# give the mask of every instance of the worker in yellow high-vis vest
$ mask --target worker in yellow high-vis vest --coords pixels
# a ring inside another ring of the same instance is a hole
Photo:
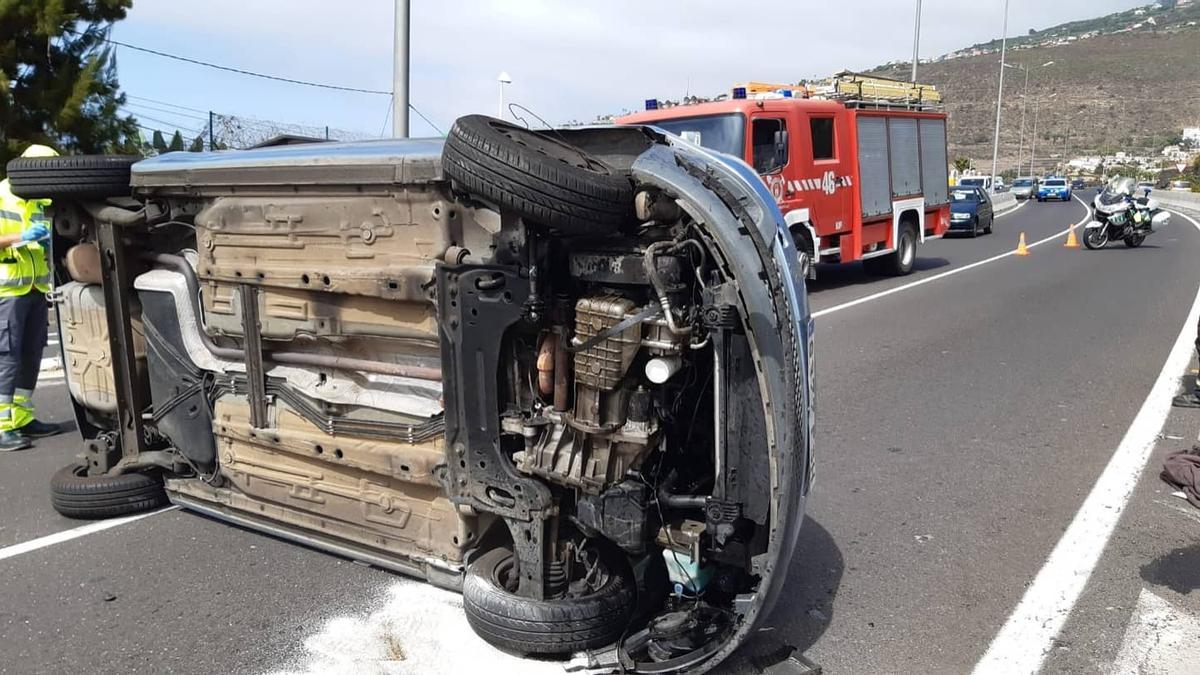
[[[0,451],[21,450],[32,446],[32,439],[60,433],[60,426],[36,420],[31,398],[38,379],[42,355],[47,341],[48,315],[46,295],[50,290],[51,282],[46,243],[50,236],[50,224],[43,211],[49,200],[24,200],[14,196],[6,179],[0,182]],[[23,152],[22,157],[49,157],[58,155],[52,148],[33,144]]]

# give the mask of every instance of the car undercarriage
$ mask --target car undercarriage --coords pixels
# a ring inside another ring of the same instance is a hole
[[[446,140],[304,145],[219,153],[170,153],[151,160],[86,164],[78,157],[15,167],[14,189],[76,160],[76,188],[37,195],[53,198],[55,292],[68,382],[82,434],[84,462],[68,469],[67,480],[150,479],[174,504],[462,591],[467,618],[477,634],[500,648],[522,654],[587,654],[591,666],[604,672],[705,672],[730,654],[764,620],[785,579],[812,479],[812,333],[796,249],[769,194],[748,166],[644,127],[531,131],[479,116],[460,118]],[[111,176],[130,171],[125,192]]]

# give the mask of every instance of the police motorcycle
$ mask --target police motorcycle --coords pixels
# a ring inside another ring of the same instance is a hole
[[[1138,185],[1133,178],[1118,177],[1112,179],[1094,199],[1094,219],[1085,226],[1083,241],[1086,247],[1093,250],[1103,248],[1111,241],[1120,239],[1130,248],[1138,248],[1155,228],[1167,225],[1170,219],[1169,212],[1162,210],[1158,202],[1150,198],[1151,188],[1146,188],[1142,197],[1134,196]]]

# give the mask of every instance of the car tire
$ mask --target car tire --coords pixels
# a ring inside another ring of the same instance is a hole
[[[512,570],[514,554],[506,548],[496,548],[475,559],[467,568],[462,588],[463,606],[469,623],[478,636],[494,646],[516,654],[567,654],[616,642],[626,628],[636,605],[635,582],[627,570],[618,565],[611,565],[607,582],[597,592],[572,598],[536,600],[516,595],[505,588],[503,581],[504,569]]]
[[[993,233],[994,219],[994,215],[989,218],[987,227],[983,231],[985,235],[990,235]]]
[[[18,158],[8,162],[7,172],[13,194],[23,199],[82,200],[127,197],[131,195],[130,180],[132,165],[142,159],[140,157],[107,155],[80,155],[56,157]]]
[[[456,120],[446,140],[442,157],[443,172],[455,188],[512,211],[528,221],[554,229],[565,235],[593,235],[614,232],[632,219],[633,191],[630,179],[602,161],[546,132],[531,131],[485,115],[468,115]]]
[[[52,507],[65,517],[80,519],[103,519],[139,513],[164,505],[167,501],[161,478],[156,475],[137,473],[113,475],[88,476],[86,465],[72,464],[63,468],[53,475],[50,482]]]
[[[977,217],[972,224],[972,228],[968,236],[971,238],[977,238],[979,235],[979,220]]]

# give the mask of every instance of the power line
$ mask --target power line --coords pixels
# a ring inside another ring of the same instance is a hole
[[[408,107],[412,110],[423,120],[437,133],[440,135],[444,135],[442,131],[435,125],[423,114],[414,106],[410,103]]]
[[[104,37],[97,37],[103,41],[121,47],[191,64],[253,77],[312,87],[351,92],[390,96],[392,92],[349,87],[308,81],[272,75],[216,64],[130,44]],[[80,31],[72,31],[82,36]]]
[[[393,108],[392,101],[392,97],[389,97],[388,105],[380,132],[380,138],[386,138],[386,131],[389,119]]]
[[[127,98],[154,103],[165,106],[193,112],[206,114],[210,111],[190,107],[177,104],[152,98],[138,96],[126,93],[125,95]]]
[[[166,108],[135,102],[122,104],[122,107],[135,110],[149,110],[158,113],[166,114],[179,117],[192,119],[207,122],[207,115],[200,115],[183,112],[179,112]]]
[[[182,127],[176,123],[166,120],[146,115],[138,114],[134,111],[129,111],[134,113],[137,119],[143,119],[173,127],[182,133],[190,134],[199,133],[199,130]]]

